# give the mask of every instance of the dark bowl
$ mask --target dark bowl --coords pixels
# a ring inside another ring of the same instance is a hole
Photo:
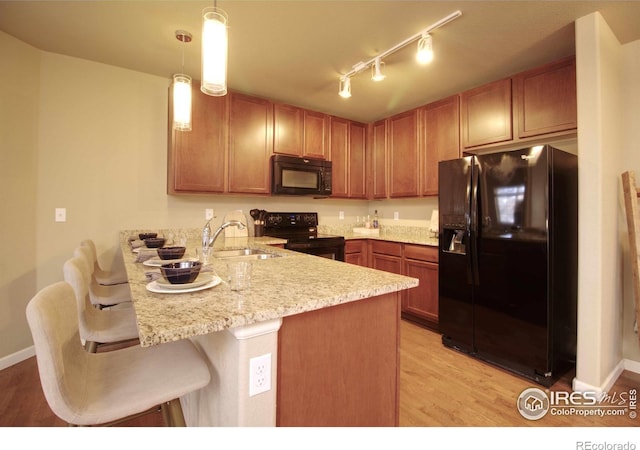
[[[158,256],[163,260],[169,260],[182,258],[186,250],[186,247],[176,246],[171,247],[162,247],[157,249]]]
[[[155,238],[157,237],[157,233],[139,233],[139,238],[140,240],[144,240],[150,238]]]
[[[165,239],[163,238],[148,238],[144,240],[146,247],[151,248],[156,248],[161,247],[165,244]]]
[[[160,267],[163,277],[172,284],[184,284],[193,282],[198,277],[202,264],[200,261],[182,261],[180,262],[164,264]]]

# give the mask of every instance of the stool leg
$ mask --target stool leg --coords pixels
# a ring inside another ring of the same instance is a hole
[[[85,341],[85,350],[90,353],[96,353],[98,345],[97,342],[91,341]]]
[[[167,411],[170,418],[170,426],[177,427],[186,427],[186,425],[183,413],[180,402],[179,398],[176,398],[167,403]]]
[[[169,427],[172,426],[171,417],[169,409],[169,402],[166,402],[160,405],[160,406],[163,419],[165,426]]]

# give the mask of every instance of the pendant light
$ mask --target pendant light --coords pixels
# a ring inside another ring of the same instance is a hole
[[[202,61],[201,68],[202,72],[201,81],[201,91],[207,95],[216,96],[223,96],[227,94],[227,62],[228,42],[227,23],[228,19],[225,12],[217,8],[216,2],[213,7],[207,7],[203,11],[202,46]]]
[[[181,131],[191,131],[191,118],[192,92],[191,77],[183,73],[173,75],[173,84],[172,88],[173,98],[173,129]],[[179,30],[175,32],[176,38],[182,42],[182,70],[184,73],[184,45],[192,40],[191,34],[187,31]]]

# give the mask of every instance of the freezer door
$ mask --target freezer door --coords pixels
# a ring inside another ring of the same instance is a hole
[[[475,350],[479,356],[520,372],[533,372],[544,373],[549,370],[548,300],[549,296],[547,220],[548,208],[548,180],[549,176],[547,152],[543,146],[511,152],[478,156],[478,208],[479,224],[477,240],[478,283],[475,292]]]
[[[439,163],[439,284],[439,329],[443,336],[443,343],[448,346],[457,348],[466,352],[471,352],[473,348],[473,298],[472,294],[473,278],[471,270],[470,249],[471,242],[470,229],[471,213],[470,209],[471,195],[471,181],[473,169],[473,159],[469,157]]]

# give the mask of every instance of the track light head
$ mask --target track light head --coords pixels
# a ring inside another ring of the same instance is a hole
[[[339,95],[344,98],[350,98],[351,96],[351,88],[350,77],[343,77],[340,79],[339,86]]]
[[[416,56],[419,63],[424,64],[430,63],[433,59],[434,55],[433,53],[432,38],[430,34],[424,33],[418,42],[418,50]]]
[[[381,62],[380,58],[376,58],[373,65],[371,66],[372,68],[372,77],[371,77],[373,81],[380,81],[384,80],[386,76],[382,73],[381,68],[384,64],[384,62]]]

